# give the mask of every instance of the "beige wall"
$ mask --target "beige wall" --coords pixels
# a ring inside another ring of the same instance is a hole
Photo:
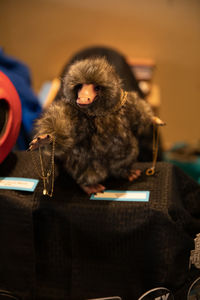
[[[160,86],[161,92],[161,108],[160,115],[167,123],[167,127],[162,130],[163,138],[166,145],[179,141],[196,142],[200,137],[200,10],[200,0],[194,0],[58,0],[0,0],[0,44],[7,53],[14,56],[28,64],[32,73],[34,90],[38,91],[44,81],[51,79],[59,74],[60,70],[69,57],[76,51],[86,46],[97,45],[104,45],[111,46],[130,56],[138,58],[153,58],[158,65],[154,75],[154,82]]]

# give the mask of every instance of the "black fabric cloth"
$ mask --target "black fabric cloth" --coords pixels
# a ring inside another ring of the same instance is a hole
[[[200,231],[200,186],[185,174],[179,168],[168,163],[159,162],[154,176],[146,176],[144,170],[151,165],[147,163],[137,163],[136,167],[143,171],[141,177],[136,181],[131,183],[125,180],[108,179],[105,183],[107,189],[120,190],[150,191],[150,198],[149,202],[92,201],[76,184],[66,173],[56,174],[54,193],[52,198],[42,195],[42,182],[39,183],[34,193],[6,190],[0,190],[0,290],[5,290],[13,293],[21,299],[28,300],[36,299],[61,300],[81,300],[102,297],[119,296],[126,300],[136,300],[144,293],[153,288],[161,286],[168,288],[173,292],[175,300],[185,300],[190,285],[200,274],[199,270],[193,267],[189,270],[189,263],[190,251],[195,248],[193,240]],[[38,177],[33,165],[30,153],[24,152],[16,152],[10,154],[0,167],[0,176],[5,176],[34,178]]]

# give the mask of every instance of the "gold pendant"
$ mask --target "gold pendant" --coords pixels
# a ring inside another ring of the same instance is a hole
[[[151,176],[155,174],[155,167],[150,167],[152,168],[148,168],[146,171],[146,175],[148,176]]]

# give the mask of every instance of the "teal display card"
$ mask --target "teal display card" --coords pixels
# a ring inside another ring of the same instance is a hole
[[[150,192],[148,191],[126,191],[110,190],[106,190],[102,193],[91,194],[90,200],[99,200],[118,201],[123,201],[142,202],[148,202],[149,200]]]
[[[0,177],[0,189],[8,189],[15,190],[28,191],[33,192],[35,189],[37,185],[39,180],[30,178],[12,177]]]

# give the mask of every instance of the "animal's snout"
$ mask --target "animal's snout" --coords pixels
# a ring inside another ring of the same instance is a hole
[[[94,85],[92,84],[83,84],[79,91],[78,90],[78,94],[77,103],[83,105],[87,105],[93,102],[95,98],[97,93],[96,92],[94,88]]]

